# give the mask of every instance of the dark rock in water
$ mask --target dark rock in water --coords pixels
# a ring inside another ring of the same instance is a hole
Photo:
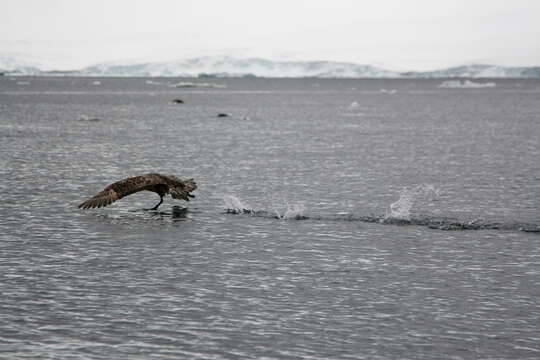
[[[178,104],[184,104],[184,101],[181,99],[175,99],[171,101],[173,102],[171,103]]]
[[[101,121],[101,119],[100,118],[96,118],[90,117],[86,115],[81,115],[78,120],[80,121],[95,122]]]
[[[225,113],[218,113],[217,117],[229,117],[229,115]]]
[[[520,227],[519,230],[523,232],[538,233],[540,233],[540,227]]]

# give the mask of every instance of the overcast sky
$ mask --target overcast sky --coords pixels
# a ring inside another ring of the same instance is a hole
[[[229,55],[239,57],[264,57],[279,60],[333,60],[375,65],[396,70],[424,70],[474,62],[492,63],[504,65],[540,65],[540,0],[234,0],[1,0],[0,5],[0,55],[24,56],[49,68],[79,68],[96,62],[125,60],[165,61],[205,55]]]

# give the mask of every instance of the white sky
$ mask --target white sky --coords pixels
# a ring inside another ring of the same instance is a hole
[[[424,70],[473,62],[480,62],[507,65],[540,65],[540,0],[253,0],[0,0],[0,55],[18,55],[51,68],[78,68],[98,62],[118,60],[165,61],[205,55],[230,55],[240,57],[260,56],[277,60],[333,60],[375,65],[395,70]]]

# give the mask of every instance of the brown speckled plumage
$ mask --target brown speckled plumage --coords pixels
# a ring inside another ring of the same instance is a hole
[[[169,194],[175,199],[182,199],[188,201],[190,197],[195,197],[189,193],[197,189],[197,186],[193,179],[182,180],[172,175],[165,175],[154,173],[127,178],[114,183],[108,186],[102,191],[80,204],[78,207],[83,209],[104,207],[126,196],[143,190],[155,192],[160,196],[160,202],[152,209],[156,210],[161,203],[164,195]]]

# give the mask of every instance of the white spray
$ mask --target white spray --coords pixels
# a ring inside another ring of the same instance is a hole
[[[228,212],[234,213],[238,213],[252,211],[250,206],[247,204],[243,203],[240,199],[235,196],[227,194],[223,196],[223,200],[225,203],[226,208]]]
[[[423,196],[425,197],[430,196],[431,198],[440,196],[440,190],[436,189],[433,185],[425,184],[419,185],[410,188],[406,187],[401,190],[400,197],[396,202],[392,203],[386,211],[385,219],[410,220],[410,212],[414,203],[418,197]]]

